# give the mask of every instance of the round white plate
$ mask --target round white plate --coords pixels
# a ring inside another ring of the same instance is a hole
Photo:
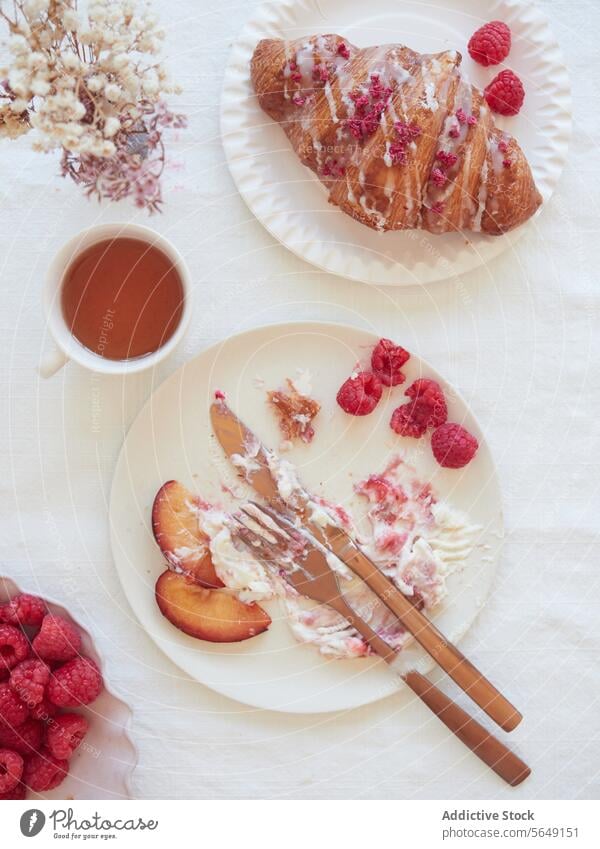
[[[360,358],[365,362],[376,339],[370,332],[341,325],[308,322],[268,326],[243,333],[209,349],[178,370],[160,386],[137,417],[126,438],[116,468],[110,503],[111,540],[115,562],[126,596],[143,627],[162,650],[192,677],[221,693],[256,707],[293,712],[318,712],[349,708],[372,702],[403,686],[384,663],[374,658],[339,660],[325,659],[315,647],[296,643],[276,601],[266,605],[274,621],[268,632],[241,643],[213,644],[188,637],[163,618],[154,600],[154,583],[166,565],[152,535],[150,516],[154,495],[165,481],[176,478],[211,501],[230,503],[222,487],[240,484],[211,431],[208,412],[216,388],[224,391],[233,409],[269,447],[278,448],[280,437],[277,424],[265,401],[265,388],[276,388],[300,369],[309,369],[313,378],[313,396],[322,404],[312,445],[295,448],[286,456],[297,465],[302,480],[312,491],[355,507],[355,515],[361,515],[361,500],[353,499],[353,483],[383,468],[401,450],[416,467],[422,480],[430,480],[438,494],[481,526],[478,544],[464,569],[450,577],[447,603],[435,614],[435,621],[451,640],[458,640],[474,620],[489,591],[502,536],[501,505],[497,477],[487,445],[470,411],[452,388],[428,365],[413,356],[405,368],[408,383],[422,374],[439,380],[447,392],[451,420],[460,422],[477,435],[481,446],[475,460],[462,471],[447,471],[437,466],[425,440],[401,439],[388,426],[392,409],[405,400],[399,387],[387,394],[371,416],[360,419],[345,415],[334,402],[337,389]],[[403,663],[428,670],[432,662],[416,646],[403,651]]]
[[[250,83],[250,60],[258,40],[267,37],[291,39],[318,33],[338,33],[360,47],[383,43],[401,43],[424,53],[458,48],[463,56],[463,67],[471,81],[482,89],[503,66],[485,69],[473,62],[465,49],[470,36],[484,21],[503,19],[512,29],[513,45],[505,66],[517,71],[527,89],[524,110],[515,118],[497,117],[496,123],[517,137],[530,163],[538,187],[546,203],[554,190],[566,160],[571,123],[570,85],[561,53],[545,17],[530,0],[438,0],[434,3],[412,0],[275,0],[259,5],[232,50],[224,81],[221,112],[222,139],[232,176],[248,206],[271,234],[297,255],[323,270],[375,285],[402,285],[423,284],[464,273],[489,261],[512,246],[523,228],[500,237],[469,233],[432,236],[424,231],[378,233],[350,218],[328,202],[326,190],[314,174],[302,165],[280,127],[261,111]],[[524,226],[537,226],[534,219]]]
[[[106,679],[104,690],[92,704],[76,710],[87,717],[89,724],[89,730],[84,740],[70,761],[69,773],[60,786],[46,793],[35,793],[28,791],[28,799],[66,800],[101,799],[132,799],[130,782],[137,760],[137,752],[127,733],[132,714],[130,708],[110,690]],[[58,603],[46,598],[49,611],[65,619],[75,625],[82,635],[83,653],[92,658],[103,670],[104,664],[94,645],[90,634]],[[0,605],[22,591],[9,577],[0,577]]]

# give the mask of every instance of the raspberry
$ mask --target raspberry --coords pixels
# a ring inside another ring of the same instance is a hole
[[[89,658],[81,657],[70,661],[55,670],[49,681],[47,692],[49,701],[60,707],[74,707],[91,703],[96,699],[103,687],[103,679],[95,663]]]
[[[7,726],[14,728],[18,727],[27,719],[28,711],[26,704],[20,700],[10,687],[8,683],[4,682],[0,684],[0,727],[2,727],[2,721]]]
[[[39,627],[47,611],[46,605],[42,599],[32,595],[26,594],[21,594],[16,596],[6,605],[0,607],[0,621],[14,625],[31,626]]]
[[[30,707],[30,715],[33,719],[40,720],[43,722],[47,722],[51,718],[56,715],[58,709],[57,706],[48,701],[48,700],[45,696],[39,704]]]
[[[370,372],[359,372],[344,382],[337,394],[337,403],[347,413],[357,416],[369,415],[376,407],[382,395],[382,384],[379,376]]]
[[[501,21],[492,21],[479,28],[472,36],[468,43],[468,52],[473,60],[486,67],[499,64],[508,56],[511,48],[511,32],[509,27]]]
[[[426,432],[427,428],[426,424],[421,420],[413,416],[414,407],[414,403],[407,403],[396,408],[393,413],[390,422],[390,426],[398,435],[419,438]]]
[[[420,406],[419,414],[426,419],[426,427],[437,427],[445,422],[447,418],[447,407],[445,397],[443,391],[437,382],[426,378],[420,378],[415,381],[406,389],[404,394]],[[425,405],[428,409],[428,414],[423,408]]]
[[[445,423],[435,430],[432,436],[432,450],[435,458],[441,466],[449,468],[460,468],[466,465],[476,454],[478,447],[478,440],[461,426],[454,423]]]
[[[78,630],[70,623],[60,617],[48,613],[44,618],[40,630],[32,642],[32,648],[39,658],[49,661],[68,661],[77,655],[81,646],[81,638]]]
[[[28,641],[22,632],[14,626],[6,624],[7,625],[0,625],[0,668],[9,670],[28,657],[30,651]]]
[[[22,662],[13,669],[10,676],[10,686],[22,701],[26,702],[30,708],[42,702],[44,695],[44,691],[50,676],[50,668],[42,661],[34,659],[30,659]]]
[[[41,745],[43,734],[43,724],[32,719],[28,719],[16,729],[14,729],[0,723],[0,746],[15,751],[24,756],[29,756],[38,751]]]
[[[517,75],[512,70],[504,70],[495,77],[484,90],[485,99],[492,110],[497,113],[508,116],[513,116],[518,114],[524,101],[525,95],[523,84]]]
[[[19,784],[23,771],[24,761],[20,754],[7,749],[0,749],[0,795],[11,791]]]
[[[371,360],[371,364],[373,371],[385,386],[394,386],[405,382],[405,376],[400,368],[410,359],[410,354],[400,346],[395,345],[391,340],[383,338],[377,344],[372,353]]]
[[[443,391],[437,382],[423,377],[415,381],[406,390],[404,394],[412,400],[396,409],[392,415],[390,426],[399,435],[419,438],[431,427],[436,427],[444,423],[447,417],[447,407]]]
[[[23,783],[19,782],[12,790],[5,793],[0,793],[0,800],[21,800],[25,799],[26,795],[26,789]]]
[[[73,713],[66,713],[59,716],[49,725],[46,737],[47,746],[52,755],[59,759],[70,759],[76,749],[80,744],[88,730],[88,721],[81,715]]]
[[[48,750],[44,749],[41,752],[34,755],[26,762],[23,772],[23,781],[25,785],[35,792],[43,792],[51,790],[58,786],[64,779],[68,771],[68,761],[56,759]]]

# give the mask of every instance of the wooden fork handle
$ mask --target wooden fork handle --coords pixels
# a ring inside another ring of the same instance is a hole
[[[424,676],[414,670],[401,676],[404,681],[434,714],[478,757],[504,780],[512,786],[516,786],[528,777],[531,771],[523,761]],[[392,663],[396,658],[396,652],[340,598],[332,606],[358,630],[375,652],[387,662]]]
[[[478,757],[506,782],[512,786],[517,786],[530,775],[531,769],[515,754],[433,684],[427,678],[416,671],[412,671],[401,677],[408,685],[440,720]]]
[[[373,591],[397,617],[401,623],[415,638],[436,662],[475,703],[480,707],[505,731],[512,731],[522,719],[522,715],[472,663],[420,612],[370,560],[357,549],[350,551],[346,550],[342,559]]]

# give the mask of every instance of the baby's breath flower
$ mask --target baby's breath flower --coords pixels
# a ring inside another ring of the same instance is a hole
[[[49,93],[50,89],[50,84],[47,79],[40,77],[36,77],[32,80],[31,87],[31,91],[33,95],[38,96],[43,96]]]
[[[116,135],[119,131],[121,127],[120,121],[115,117],[110,117],[106,119],[104,126],[104,134],[107,138],[111,138]]]

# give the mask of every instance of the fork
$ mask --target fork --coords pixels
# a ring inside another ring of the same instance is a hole
[[[248,549],[267,565],[287,563],[288,568],[284,570],[284,577],[300,594],[318,603],[328,605],[348,621],[361,635],[377,655],[390,664],[396,659],[396,653],[347,602],[340,590],[336,574],[327,562],[326,551],[319,543],[297,528],[290,521],[268,508],[263,508],[248,502],[234,517],[233,533]],[[418,671],[412,670],[406,673],[397,673],[410,688],[445,725],[472,751],[507,783],[515,787],[528,777],[530,769],[523,761]]]

